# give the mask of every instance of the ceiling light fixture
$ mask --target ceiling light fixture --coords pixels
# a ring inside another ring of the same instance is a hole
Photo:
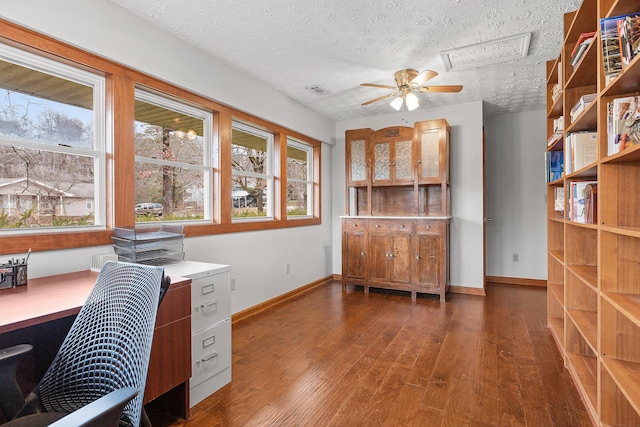
[[[412,111],[419,107],[420,103],[418,98],[413,92],[410,88],[403,88],[401,93],[395,98],[390,103],[391,107],[398,111]]]

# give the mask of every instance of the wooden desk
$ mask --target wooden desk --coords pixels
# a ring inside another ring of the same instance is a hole
[[[17,343],[31,343],[35,350],[41,347],[31,364],[31,376],[44,374],[43,370],[49,365],[71,324],[74,316],[79,312],[95,283],[98,273],[90,270],[28,280],[28,286],[0,290],[0,348]],[[191,375],[191,288],[191,279],[172,277],[172,283],[158,311],[145,392],[144,403],[149,402],[166,394],[172,395],[165,400],[174,404],[171,410],[174,414],[185,418],[189,417],[189,379]],[[38,380],[32,379],[28,383],[33,383]]]

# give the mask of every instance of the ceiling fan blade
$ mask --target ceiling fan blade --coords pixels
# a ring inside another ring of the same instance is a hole
[[[415,85],[420,86],[426,82],[427,81],[437,76],[438,74],[437,72],[430,70],[425,70],[419,74],[414,78],[412,79],[410,83]]]
[[[384,95],[374,99],[368,101],[361,104],[362,105],[368,105],[376,102],[390,97],[396,95],[396,92],[391,92],[391,93]]]
[[[417,88],[421,92],[459,92],[463,89],[463,85],[443,85],[441,86],[424,86]]]
[[[373,87],[377,88],[392,89],[396,89],[396,86],[392,86],[379,84],[369,83],[364,83],[360,85],[362,86]]]

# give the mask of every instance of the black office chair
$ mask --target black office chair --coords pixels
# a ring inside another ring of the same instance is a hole
[[[94,288],[81,309],[57,354],[42,380],[28,396],[19,410],[15,413],[15,407],[22,395],[9,397],[10,390],[17,388],[17,383],[1,386],[0,407],[7,418],[14,419],[2,427],[47,425],[80,409],[117,390],[132,387],[137,393],[124,407],[119,418],[121,424],[139,426],[142,420],[146,426],[151,424],[143,413],[142,403],[157,310],[160,299],[161,289],[166,290],[169,284],[164,278],[162,268],[121,262],[108,262],[101,269]],[[5,364],[15,374],[15,362],[11,361]],[[28,351],[28,346],[20,348],[13,352]],[[3,375],[0,367],[0,378],[11,376],[11,372]]]

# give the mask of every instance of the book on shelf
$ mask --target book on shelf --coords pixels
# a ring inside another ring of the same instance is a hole
[[[585,222],[591,224],[597,223],[597,183],[586,184],[584,191],[585,218]]]
[[[557,133],[561,133],[564,129],[564,118],[565,117],[561,116],[559,117],[554,119],[553,124],[553,130],[554,134]]]
[[[597,181],[570,181],[569,186],[568,220],[579,223],[586,223],[587,215],[586,216],[585,194],[585,190],[588,185],[597,185]]]
[[[556,187],[554,190],[554,211],[564,211],[564,187]]]
[[[597,160],[597,132],[593,131],[586,131],[582,132],[567,133],[564,146],[565,173],[569,174],[579,170],[593,163]]]
[[[562,92],[563,86],[563,79],[562,66],[562,62],[560,61],[558,61],[557,70],[557,77],[558,85],[560,93]]]
[[[552,101],[555,103],[562,94],[562,89],[560,85],[561,84],[554,84],[552,88],[552,94],[551,92]]]
[[[559,179],[563,176],[564,168],[563,156],[564,157],[563,151],[547,151],[545,159],[546,181],[547,183],[555,181]]]
[[[548,139],[548,143],[547,141],[548,147],[552,147],[554,145],[563,138],[563,135],[561,131],[559,132],[554,132]]]
[[[582,33],[579,37],[577,42],[571,54],[571,58],[570,63],[575,68],[580,61],[585,52],[595,37],[596,32]]]
[[[597,96],[594,92],[593,94],[586,94],[581,97],[571,109],[570,114],[572,124],[578,116],[590,105]]]
[[[630,130],[631,126],[636,120],[640,119],[640,96],[629,96],[615,99],[608,104],[607,109],[607,143],[608,145],[607,154],[612,155],[617,153],[634,144],[635,140],[630,137]]]
[[[617,21],[622,67],[624,69],[628,65],[638,52],[640,43],[640,15],[634,16],[627,16],[623,19]]]

